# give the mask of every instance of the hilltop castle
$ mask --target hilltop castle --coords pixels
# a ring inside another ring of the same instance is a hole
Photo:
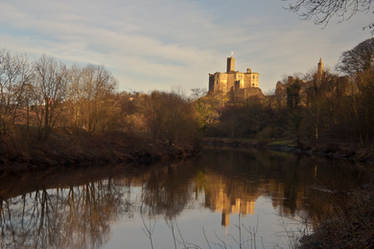
[[[255,88],[259,88],[259,73],[255,72],[252,72],[250,68],[247,68],[247,72],[243,72],[235,71],[235,57],[231,56],[227,58],[227,69],[225,73],[217,72],[213,74],[209,74],[209,93],[213,94],[218,93],[226,94],[231,92],[238,91],[246,92],[245,89]]]

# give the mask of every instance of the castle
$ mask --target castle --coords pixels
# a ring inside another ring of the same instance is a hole
[[[209,93],[212,94],[220,93],[225,94],[236,91],[241,91],[245,92],[245,89],[255,88],[259,88],[259,73],[255,72],[252,72],[250,68],[247,68],[247,72],[243,72],[235,71],[235,57],[231,56],[227,58],[227,69],[225,73],[217,72],[213,74],[209,74]]]

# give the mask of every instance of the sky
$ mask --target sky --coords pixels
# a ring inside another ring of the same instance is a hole
[[[359,14],[344,22],[334,18],[327,27],[315,25],[310,21],[301,20],[297,15],[287,10],[287,2],[279,0],[98,0],[0,0],[0,49],[5,49],[15,53],[26,53],[34,59],[44,54],[55,57],[68,64],[93,64],[104,65],[118,79],[118,90],[149,92],[156,89],[167,91],[182,88],[187,95],[192,88],[208,88],[208,73],[224,72],[226,67],[226,58],[233,50],[236,61],[236,69],[242,71],[249,67],[260,74],[260,87],[266,93],[273,90],[277,81],[288,75],[300,72],[305,73],[315,68],[321,56],[326,65],[333,70],[342,52],[350,49],[371,36],[370,32],[361,28],[372,22],[372,14]]]

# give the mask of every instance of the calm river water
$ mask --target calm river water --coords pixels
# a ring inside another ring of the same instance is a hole
[[[121,249],[125,248],[134,249],[153,248],[157,249],[180,248],[290,248],[299,234],[311,232],[314,226],[333,212],[333,202],[337,195],[356,187],[364,181],[365,174],[353,167],[347,166],[342,167],[342,163],[287,154],[254,151],[220,150],[205,150],[199,158],[167,165],[157,165],[142,172],[124,170],[120,167],[108,167],[65,170],[57,173],[52,171],[42,175],[29,175],[19,178],[4,180],[0,184],[0,248],[8,249],[35,248],[81,249],[90,248]]]

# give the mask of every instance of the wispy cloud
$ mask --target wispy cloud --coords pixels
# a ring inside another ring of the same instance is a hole
[[[72,1],[34,0],[36,1],[4,0],[0,3],[1,10],[0,23],[3,28],[0,32],[0,47],[7,48],[16,51],[28,52],[33,55],[47,54],[55,56],[69,63],[86,63],[103,64],[109,68],[119,80],[121,89],[149,90],[154,89],[168,90],[173,86],[179,85],[186,89],[198,87],[207,87],[207,73],[224,70],[225,56],[235,49],[241,69],[250,66],[260,73],[264,90],[271,89],[282,74],[308,70],[317,60],[319,56],[325,57],[328,62],[334,63],[341,52],[365,38],[365,32],[350,29],[359,29],[355,23],[328,30],[298,21],[296,17],[282,10],[280,0],[269,0],[266,5],[258,1],[237,1],[236,5],[228,5],[226,1],[205,2],[181,0],[176,1],[166,0],[146,0]],[[340,35],[348,28],[351,35]]]

